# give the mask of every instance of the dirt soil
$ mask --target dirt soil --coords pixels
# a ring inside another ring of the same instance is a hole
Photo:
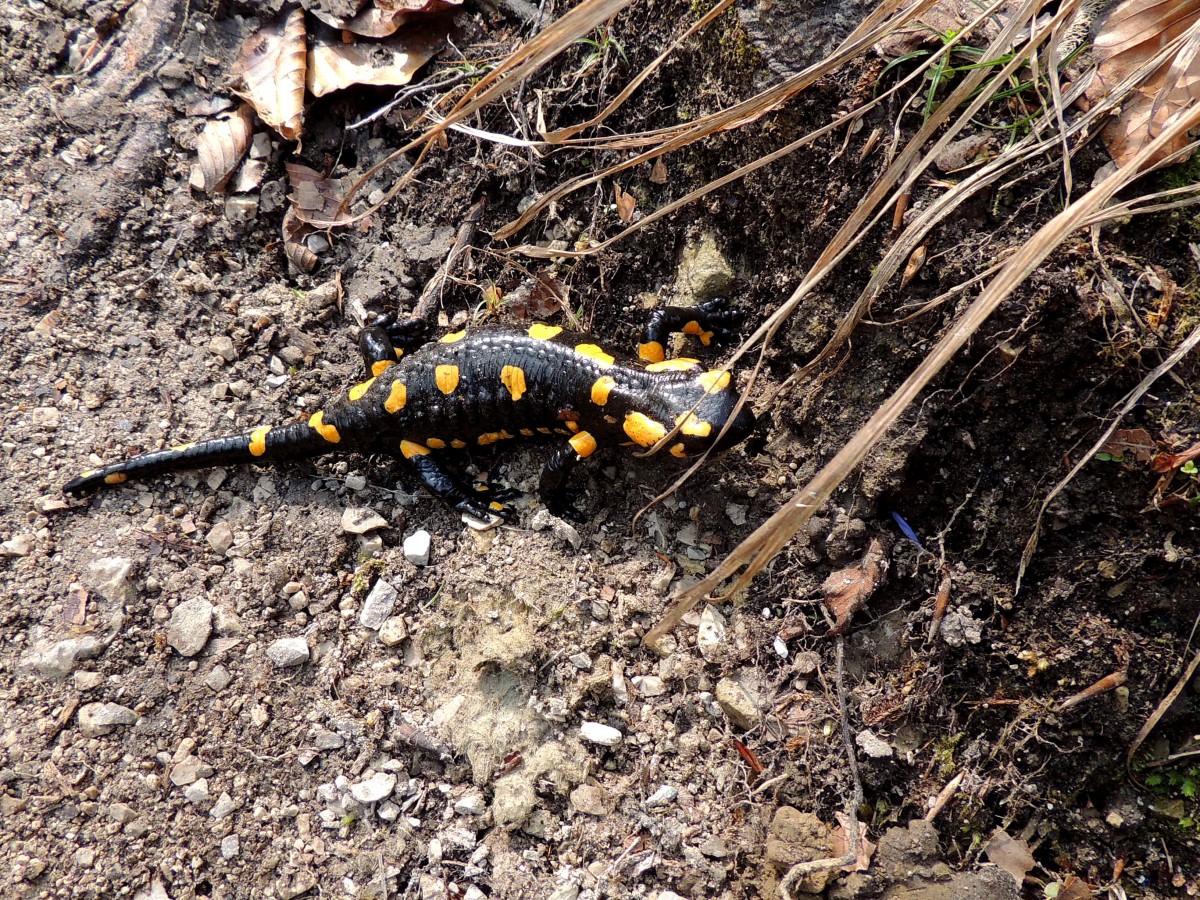
[[[361,377],[353,312],[408,311],[447,254],[470,203],[488,197],[478,248],[440,299],[445,324],[546,316],[527,300],[488,312],[487,296],[517,299],[535,274],[558,281],[579,321],[613,345],[633,348],[649,307],[724,292],[757,322],[783,300],[886,162],[871,131],[915,124],[887,106],[852,135],[834,134],[596,256],[552,264],[510,255],[486,237],[542,191],[618,158],[610,153],[540,153],[456,134],[424,161],[415,181],[362,227],[333,233],[313,274],[291,272],[280,242],[288,159],[341,179],[359,175],[408,139],[422,96],[359,130],[345,127],[392,97],[384,90],[350,91],[310,104],[302,149],[274,137],[262,186],[235,197],[195,193],[187,181],[207,101],[223,96],[237,45],[279,5],[0,1],[0,238],[4,481],[0,485],[0,896],[15,897],[767,898],[794,863],[835,853],[853,777],[842,728],[848,725],[865,799],[856,812],[874,849],[863,872],[817,873],[799,888],[833,897],[1016,898],[1022,891],[982,848],[998,830],[1034,854],[1026,895],[1192,896],[1199,885],[1195,689],[1181,691],[1126,772],[1126,751],[1187,664],[1199,608],[1195,474],[1161,484],[1138,450],[1096,458],[1053,504],[1022,591],[1014,595],[1016,568],[1042,499],[1094,440],[1114,405],[1196,324],[1196,219],[1179,213],[1072,240],[1002,310],[812,525],[739,598],[692,613],[659,654],[640,643],[676,593],[715,565],[828,459],[923,357],[969,294],[907,319],[918,305],[986,267],[1055,211],[1063,199],[1057,167],[988,197],[935,232],[918,276],[881,299],[849,345],[815,380],[788,378],[832,335],[890,236],[885,222],[797,314],[772,347],[752,395],[762,428],[640,519],[636,515],[679,471],[612,451],[585,466],[587,523],[572,529],[549,519],[530,496],[511,525],[479,534],[421,490],[401,461],[343,455],[272,468],[235,467],[129,483],[82,502],[64,502],[60,486],[82,470],[143,451],[305,416]],[[835,41],[866,5],[828,5],[796,23],[766,6],[729,13],[671,58],[605,127],[628,133],[685,121],[744,97]],[[704,7],[662,0],[635,6],[474,121],[487,132],[532,135],[540,108],[553,128],[590,117]],[[620,177],[641,215],[819,125],[872,90],[883,64],[869,58],[808,90],[762,126],[719,136]],[[892,541],[889,578],[852,622],[841,672],[818,586],[878,536]],[[1190,359],[1139,403],[1124,425],[1181,450],[1200,432]],[[563,200],[510,244],[603,239],[622,228],[610,183]],[[469,2],[456,16],[456,45],[428,70],[499,58],[528,30],[507,8]],[[461,462],[529,491],[550,448],[529,443]],[[360,536],[343,529],[344,512],[367,508],[386,520]],[[362,196],[388,189],[416,157],[384,169]],[[418,531],[432,536],[427,565],[403,546]],[[1062,701],[1112,675],[1105,691],[1064,710]],[[1076,163],[1083,185],[1105,159],[1098,148]],[[931,637],[938,586],[948,586],[949,612]],[[941,189],[927,178],[911,199],[916,210]]]

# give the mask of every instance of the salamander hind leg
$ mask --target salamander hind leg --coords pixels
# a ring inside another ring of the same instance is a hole
[[[434,457],[429,447],[409,441],[402,441],[400,450],[403,455],[413,467],[428,490],[456,511],[467,514],[489,527],[494,527],[509,518],[510,513],[497,498],[497,494],[489,491],[474,491],[464,485],[450,474]]]
[[[662,362],[666,357],[667,339],[670,333],[677,332],[698,337],[703,345],[707,347],[714,342],[721,343],[734,335],[738,327],[745,319],[744,312],[724,298],[716,298],[689,307],[669,306],[655,310],[648,321],[638,350],[640,359],[649,363]]]

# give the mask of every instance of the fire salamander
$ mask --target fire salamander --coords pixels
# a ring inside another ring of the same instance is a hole
[[[636,363],[606,350],[591,336],[539,322],[526,327],[494,326],[449,333],[436,342],[426,342],[427,325],[415,319],[397,324],[386,320],[363,330],[359,342],[370,377],[302,423],[259,427],[242,434],[206,440],[146,454],[85,473],[63,486],[64,493],[78,495],[137,476],[235,463],[269,462],[342,452],[398,452],[411,464],[427,488],[455,509],[494,525],[505,511],[494,495],[469,489],[444,468],[435,451],[486,445],[513,438],[558,435],[568,438],[544,466],[538,493],[554,514],[580,519],[565,481],[575,465],[606,444],[650,448],[678,424],[679,431],[666,448],[674,457],[687,457],[713,447],[739,399],[728,372],[707,369],[694,359],[666,359],[665,338],[672,331],[695,335],[705,344],[730,333],[742,314],[719,299],[692,307],[667,307],[657,310],[647,325]],[[746,406],[731,423],[716,449],[732,446],[747,436],[756,422]]]

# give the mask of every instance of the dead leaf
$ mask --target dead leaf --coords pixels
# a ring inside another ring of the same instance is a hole
[[[849,819],[845,813],[839,812],[835,816],[842,830],[831,833],[831,855],[835,857],[842,857],[848,852],[850,843],[851,827],[857,827],[859,831],[858,853],[855,861],[841,868],[844,872],[863,872],[869,869],[870,861],[876,848],[875,844],[867,840],[867,823]]]
[[[312,272],[318,264],[319,260],[315,253],[304,244],[304,238],[315,231],[312,227],[298,218],[294,208],[289,208],[285,214],[282,224],[283,241],[285,253],[290,263],[301,272],[308,273]]]
[[[1089,883],[1074,875],[1068,875],[1061,885],[1056,900],[1089,900],[1093,895],[1094,889]]]
[[[250,106],[243,104],[231,114],[210,120],[197,139],[197,158],[192,168],[189,183],[192,188],[209,193],[223,189],[249,148],[252,140],[254,113]]]
[[[294,9],[287,15],[253,33],[242,46],[234,72],[238,87],[235,92],[253,106],[261,119],[286,139],[295,140],[300,137],[303,125],[303,109],[307,63],[307,41],[303,9]]]
[[[900,286],[902,288],[908,285],[924,264],[927,256],[927,245],[923,244],[914,249],[908,260],[904,271],[902,275]]]
[[[1157,449],[1155,441],[1147,430],[1140,428],[1136,429],[1119,429],[1112,436],[1101,448],[1102,452],[1118,458],[1135,460],[1140,463],[1149,462]]]
[[[343,193],[339,187],[316,171],[301,164],[289,162],[285,166],[292,192],[288,195],[293,204],[292,210],[299,221],[309,223],[339,222],[349,217],[338,213],[343,200]]]
[[[835,623],[829,634],[844,634],[854,613],[858,611],[885,580],[889,564],[890,541],[880,537],[872,539],[861,560],[855,564],[832,573],[820,587],[826,606],[835,618]]]
[[[1092,51],[1099,67],[1086,93],[1087,101],[1094,104],[1104,98],[1124,79],[1144,69],[1156,54],[1191,27],[1200,15],[1200,0],[1123,0],[1098,28]],[[1115,163],[1123,165],[1185,109],[1190,107],[1200,96],[1200,57],[1195,40],[1189,40],[1169,59],[1144,77],[1100,135]],[[1189,138],[1182,134],[1169,146],[1164,148],[1158,159],[1164,158],[1186,146]]]
[[[996,829],[983,847],[983,851],[990,861],[1013,877],[1018,889],[1023,885],[1025,877],[1034,865],[1034,860],[1027,844],[1012,837],[1002,829]]]
[[[311,9],[316,18],[328,25],[339,30],[370,38],[382,38],[392,35],[401,26],[420,16],[456,8],[463,0],[413,0],[409,2],[389,2],[382,0],[374,5],[362,10],[351,18],[337,18],[318,8]]]
[[[1178,454],[1167,453],[1161,453],[1154,456],[1150,466],[1155,473],[1165,473],[1170,472],[1181,467],[1190,461],[1200,458],[1200,442]]]
[[[649,180],[653,183],[662,185],[668,183],[668,174],[667,167],[660,156],[654,160]]]
[[[618,215],[621,221],[627,224],[632,222],[635,209],[638,201],[631,194],[624,192],[618,184],[614,184],[615,203]]]
[[[309,57],[307,84],[309,91],[317,97],[358,84],[378,86],[401,86],[409,83],[417,70],[437,54],[445,44],[446,27],[421,26],[408,28],[382,41],[347,43],[324,41],[313,47]]]
[[[504,297],[504,305],[510,309],[514,315],[522,319],[543,320],[563,310],[567,305],[566,300],[568,288],[559,281],[552,272],[542,272],[520,284]]]

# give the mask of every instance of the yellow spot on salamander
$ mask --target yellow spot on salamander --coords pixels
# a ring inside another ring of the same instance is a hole
[[[585,343],[574,346],[575,352],[594,360],[604,366],[610,366],[615,362],[615,358],[606,352],[598,345],[591,343]]]
[[[726,371],[710,370],[699,375],[697,380],[705,390],[706,393],[717,393],[724,390],[729,386],[731,379],[730,373]]]
[[[402,440],[400,446],[401,452],[405,459],[410,459],[415,456],[419,456],[428,455],[430,451],[428,447],[408,440]]]
[[[561,333],[563,329],[558,326],[547,325],[543,323],[533,323],[528,330],[529,337],[541,340],[547,340],[556,336]]]
[[[680,458],[686,458],[687,454],[685,445],[682,443],[676,443],[670,447],[669,452],[674,456]]]
[[[638,350],[639,358],[649,363],[662,362],[665,358],[665,350],[662,344],[656,341],[639,344]]]
[[[447,395],[451,394],[459,384],[460,372],[458,365],[438,365],[435,370],[435,381],[440,391]]]
[[[580,427],[577,422],[573,420],[566,421],[567,428],[573,433],[578,433]]]
[[[393,352],[396,360],[400,360],[403,356],[405,352],[402,348],[393,348]]]
[[[272,428],[265,426],[253,430],[250,435],[248,449],[251,455],[258,457],[263,455],[266,450],[266,436]]]
[[[711,423],[701,420],[692,412],[688,412],[677,417],[675,422],[680,425],[680,430],[684,435],[700,437],[708,437],[712,432],[712,427]]]
[[[477,443],[484,446],[492,444],[502,440],[510,439],[514,436],[505,430],[482,434],[477,439]]]
[[[195,446],[195,442],[190,442],[172,446],[170,450],[174,452],[183,452],[190,449]]]
[[[451,446],[456,449],[462,449],[467,446],[466,442],[460,439],[453,439],[451,442]]]
[[[497,501],[493,501],[489,504],[489,508],[495,511],[503,511],[504,507],[503,504]]]
[[[437,438],[428,438],[425,443],[431,449],[439,450],[446,448],[446,442]]]
[[[394,361],[384,360],[373,362],[371,368],[371,372],[374,377],[377,377],[383,374],[387,369],[396,364]]]
[[[468,332],[464,329],[457,332],[447,334],[440,339],[440,343],[447,343],[445,344],[455,343],[462,340]]]
[[[709,346],[714,335],[713,331],[704,331],[702,324],[698,321],[694,320],[687,323],[682,327],[682,333],[699,337],[703,346]]]
[[[644,369],[648,372],[654,373],[676,371],[688,371],[694,369],[700,365],[699,361],[691,358],[677,358],[648,364]]]
[[[501,369],[500,380],[515,401],[519,401],[527,389],[524,371],[519,366],[506,365]]]
[[[593,403],[600,406],[604,406],[607,402],[611,392],[616,386],[616,381],[610,376],[605,375],[597,379],[593,384],[591,390],[591,399]]]
[[[578,455],[583,458],[589,457],[597,450],[597,444],[596,439],[585,430],[576,434],[569,439],[569,443]]]
[[[376,379],[372,378],[356,385],[349,390],[348,396],[351,401],[358,401],[369,389]]]
[[[310,417],[308,424],[321,435],[322,438],[331,443],[336,443],[340,442],[341,437],[335,425],[324,423],[324,411],[318,411]]]
[[[543,435],[550,435],[553,433],[551,429],[547,427],[539,427],[535,430],[539,433]]]
[[[535,435],[535,431],[533,429],[525,428],[521,428],[519,431],[520,435],[526,437],[532,437]]]
[[[104,480],[106,484],[120,484],[126,482],[128,477],[126,473],[112,473],[105,476]]]
[[[640,412],[632,412],[627,415],[623,424],[623,431],[639,446],[648,447],[652,446],[666,434],[667,430],[663,424],[652,419]]]
[[[394,414],[405,407],[407,399],[406,384],[402,381],[398,379],[392,383],[389,395],[384,404],[384,410],[390,414]]]

